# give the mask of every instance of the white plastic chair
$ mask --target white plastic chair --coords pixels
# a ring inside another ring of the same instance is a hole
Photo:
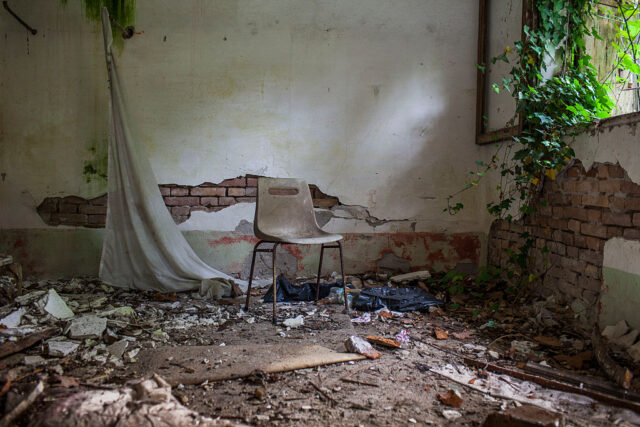
[[[316,301],[319,296],[319,288],[324,249],[333,248],[339,249],[344,294],[345,308],[349,313],[347,295],[342,246],[340,241],[344,236],[325,232],[318,225],[316,221],[312,198],[308,184],[303,180],[291,178],[258,178],[258,184],[256,208],[254,220],[254,232],[256,237],[260,239],[254,248],[252,258],[245,310],[249,310],[252,283],[256,256],[257,252],[272,252],[273,284],[273,324],[277,319],[276,310],[277,288],[276,259],[276,250],[279,245],[294,244],[320,244],[321,248],[316,287]],[[258,248],[265,243],[273,243],[272,248]]]

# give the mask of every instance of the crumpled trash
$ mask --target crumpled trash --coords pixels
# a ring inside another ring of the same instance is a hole
[[[358,297],[353,304],[353,308],[359,311],[374,311],[386,306],[389,310],[401,312],[414,311],[428,311],[430,307],[436,306],[441,307],[445,306],[444,302],[420,288],[415,287],[405,288],[392,288],[388,286],[377,288],[369,288],[363,289]]]
[[[364,314],[358,317],[351,319],[351,322],[356,323],[367,323],[371,322],[371,317],[370,313],[364,313]]]
[[[234,424],[221,420],[215,420],[204,416],[183,406],[171,393],[171,387],[164,379],[154,374],[151,379],[134,381],[120,389],[108,390],[94,390],[75,393],[63,399],[57,399],[32,425],[36,427],[71,427],[124,426],[180,426],[195,425],[208,427]]]
[[[408,343],[410,342],[410,338],[406,330],[401,330],[395,337],[396,341],[400,342],[401,343]]]
[[[221,298],[234,296],[233,293],[233,281],[228,279],[218,278],[213,278],[211,279],[206,279],[201,281],[201,285],[199,291],[200,296],[208,299],[212,299],[216,300]]]
[[[302,285],[294,285],[285,277],[281,275],[277,279],[277,292],[276,296],[278,302],[315,301],[316,289],[316,283],[306,283]],[[326,298],[330,293],[331,288],[336,287],[342,287],[342,281],[339,281],[333,284],[320,284],[320,288],[319,299]],[[267,291],[263,298],[263,302],[271,302],[273,299],[273,285]]]
[[[298,315],[298,316],[294,318],[290,318],[283,321],[283,325],[287,327],[294,328],[296,328],[303,325],[304,323],[304,316],[302,315]]]

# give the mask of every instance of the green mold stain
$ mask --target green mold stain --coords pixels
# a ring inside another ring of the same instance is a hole
[[[92,142],[89,148],[89,152],[92,154],[92,159],[84,161],[83,172],[84,179],[86,183],[91,184],[91,183],[96,184],[100,187],[104,186],[105,190],[106,188],[108,168],[108,146],[106,138],[101,140],[97,140]]]
[[[134,26],[135,18],[136,0],[81,0],[85,16],[88,20],[97,24],[101,24],[101,16],[102,8],[106,7],[110,16],[114,19],[124,28],[128,26]],[[120,48],[123,46],[123,39],[120,35],[122,31],[112,23],[112,28],[114,44]],[[62,5],[66,5],[68,0],[60,0]]]

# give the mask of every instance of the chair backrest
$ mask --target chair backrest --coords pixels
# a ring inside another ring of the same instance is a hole
[[[319,229],[316,220],[311,193],[308,184],[304,180],[292,178],[258,178],[258,190],[254,223],[254,229],[256,236],[264,235],[271,236],[303,236],[310,235]]]

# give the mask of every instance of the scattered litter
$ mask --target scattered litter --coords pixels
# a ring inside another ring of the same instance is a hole
[[[201,281],[201,285],[199,289],[199,294],[203,297],[209,299],[217,300],[226,297],[231,297],[235,296],[233,290],[233,281],[228,279],[218,278],[214,278],[210,279],[206,279]]]
[[[401,344],[398,342],[394,340],[389,339],[382,337],[371,336],[367,336],[366,339],[372,344],[376,344],[387,347],[392,348],[400,348]]]
[[[344,341],[345,347],[347,351],[355,353],[361,354],[371,359],[376,359],[382,355],[374,349],[368,341],[355,335],[350,337]]]
[[[474,334],[474,331],[465,331],[461,332],[454,332],[450,335],[453,335],[451,336],[457,339],[462,340],[471,338]]]
[[[316,283],[307,283],[300,285],[294,285],[284,276],[282,275],[277,278],[277,293],[276,297],[278,302],[315,301],[316,291]],[[319,298],[322,299],[328,297],[332,287],[342,287],[342,282],[339,281],[333,284],[320,284],[320,291]],[[273,285],[267,291],[263,298],[263,302],[267,303],[273,301]]]
[[[283,325],[290,328],[296,328],[301,326],[304,325],[304,317],[303,315],[299,315],[294,318],[290,318],[283,321]]]
[[[33,355],[35,356],[25,356],[23,360],[23,364],[26,366],[40,365],[44,363],[45,363],[45,359],[38,355]]]
[[[354,318],[351,319],[351,322],[356,323],[367,323],[371,322],[371,317],[370,313],[367,312],[362,315],[358,317]]]
[[[410,338],[406,330],[401,330],[395,337],[396,341],[400,342],[401,343],[408,343],[410,342]]]
[[[640,330],[634,329],[624,335],[620,337],[610,340],[614,343],[624,348],[629,348],[634,344],[640,333]]]
[[[511,343],[511,348],[515,351],[525,356],[529,355],[533,348],[537,348],[539,344],[528,341],[523,341],[513,340]]]
[[[448,410],[444,409],[446,410],[442,410],[442,413],[443,417],[450,421],[455,420],[462,417],[461,413],[455,410]]]
[[[53,316],[58,319],[64,319],[69,318],[74,316],[73,312],[62,299],[54,289],[49,289],[46,305],[44,306],[44,310]]]
[[[438,399],[444,404],[456,408],[460,407],[462,405],[463,401],[462,397],[458,391],[453,389],[449,389],[447,393],[440,393],[437,395]]]
[[[110,354],[119,359],[122,357],[129,343],[125,340],[120,340],[106,347],[106,349]]]
[[[376,288],[366,288],[361,291],[358,297],[354,302],[354,308],[359,311],[374,311],[386,306],[389,310],[401,312],[414,311],[428,311],[430,306],[437,306],[444,307],[444,302],[437,299],[434,296],[420,288],[411,287],[403,288],[393,288],[386,286]]]

